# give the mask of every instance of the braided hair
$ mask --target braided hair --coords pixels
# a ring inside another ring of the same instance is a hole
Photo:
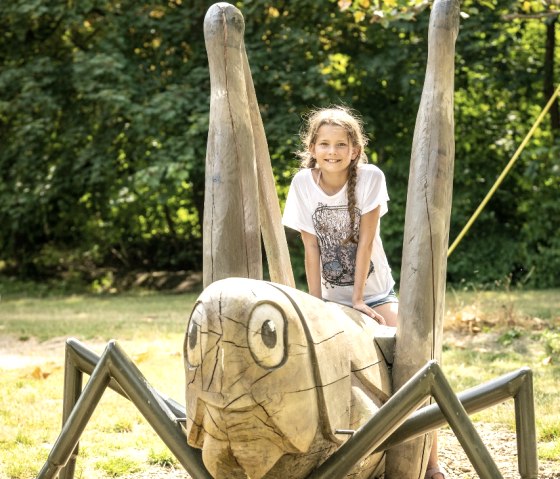
[[[360,151],[357,157],[353,159],[349,167],[347,192],[348,210],[350,222],[350,231],[346,242],[358,243],[358,238],[354,231],[356,220],[355,207],[356,203],[355,190],[357,179],[357,170],[358,164],[367,163],[367,157],[364,151],[368,141],[363,129],[363,124],[361,119],[356,113],[346,106],[335,105],[327,108],[313,110],[305,117],[306,125],[302,130],[300,136],[302,145],[302,149],[296,152],[301,161],[301,168],[315,168],[317,162],[310,152],[310,148],[316,141],[319,128],[324,125],[332,125],[342,127],[347,131],[349,140],[353,147],[357,147]]]

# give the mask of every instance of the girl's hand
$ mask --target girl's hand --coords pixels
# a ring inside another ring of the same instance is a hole
[[[358,301],[353,304],[353,308],[365,314],[373,319],[382,325],[386,325],[386,322],[383,316],[367,305],[362,301]]]

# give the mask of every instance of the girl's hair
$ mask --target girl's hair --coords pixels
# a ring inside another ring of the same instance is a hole
[[[358,239],[354,232],[356,218],[354,213],[356,200],[355,195],[355,189],[357,178],[357,168],[359,163],[367,163],[367,157],[365,153],[365,148],[368,142],[367,136],[364,133],[362,121],[359,115],[349,108],[345,106],[334,105],[330,107],[313,110],[304,118],[306,122],[300,134],[302,149],[296,153],[301,158],[301,166],[304,168],[316,168],[316,159],[311,155],[310,148],[316,141],[319,128],[324,125],[334,125],[344,128],[347,132],[351,146],[359,148],[359,153],[356,159],[352,160],[349,169],[347,194],[348,206],[348,211],[350,219],[350,231],[349,236],[346,241],[350,241],[357,243]]]

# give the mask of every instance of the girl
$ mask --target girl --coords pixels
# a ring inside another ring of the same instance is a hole
[[[380,236],[380,217],[387,212],[388,195],[384,175],[378,167],[368,164],[364,149],[367,143],[360,120],[346,108],[337,106],[315,111],[308,118],[307,128],[302,133],[303,148],[298,154],[301,158],[303,168],[294,177],[288,194],[283,217],[284,225],[301,232],[305,253],[305,267],[309,293],[319,298],[349,305],[375,319],[382,324],[396,326],[398,301],[393,290],[394,282]]]
[[[302,168],[293,178],[284,209],[283,224],[300,232],[304,243],[306,276],[310,295],[348,305],[383,324],[397,327],[398,301],[393,289],[395,283],[383,247],[380,234],[380,219],[387,211],[388,195],[384,175],[378,167],[368,164],[364,150],[367,142],[360,119],[345,107],[335,106],[330,108],[316,110],[309,115],[307,125],[301,136],[303,147],[298,153],[302,161]],[[444,479],[444,474],[437,464],[437,437],[435,432],[425,479]]]

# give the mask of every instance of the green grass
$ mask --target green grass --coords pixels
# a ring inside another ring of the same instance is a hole
[[[556,290],[532,290],[516,289],[500,291],[479,291],[475,290],[465,291],[459,291],[449,288],[447,293],[446,302],[448,309],[456,310],[461,307],[483,305],[485,314],[489,315],[502,320],[514,319],[519,316],[528,316],[538,318],[543,320],[558,319],[560,312],[560,292]]]
[[[125,474],[133,473],[141,471],[141,466],[139,462],[130,459],[126,457],[114,457],[109,459],[105,459],[97,462],[96,467],[101,470],[105,472],[109,477],[118,477]]]
[[[146,337],[153,334],[168,336],[176,333],[185,326],[193,303],[197,294],[129,294],[116,296],[88,296],[76,295],[59,297],[37,298],[4,297],[0,302],[0,333],[9,334],[22,339],[34,337],[42,341],[55,337],[72,335],[82,339],[110,339],[114,337],[130,339]]]
[[[560,469],[560,410],[557,405],[560,397],[560,290],[527,291],[515,290],[511,291],[447,292],[448,326],[460,327],[462,317],[474,317],[479,330],[490,334],[488,343],[464,348],[446,346],[444,336],[443,369],[456,391],[464,390],[525,366],[531,367],[533,374],[539,460],[556,460]],[[473,420],[504,425],[515,431],[514,401],[509,401],[473,415]]]
[[[182,355],[182,342],[187,320],[197,294],[140,293],[110,296],[80,295],[45,295],[26,297],[19,291],[2,295],[0,302],[0,346],[23,352],[33,346],[37,356],[30,354],[26,365],[0,370],[0,479],[28,479],[36,477],[60,431],[65,337],[75,336],[100,354],[107,339],[116,338],[152,385],[156,388],[184,404],[184,373]],[[534,377],[539,459],[560,461],[560,414],[557,405],[560,394],[560,290],[541,292],[448,292],[448,329],[459,329],[464,323],[459,320],[465,311],[473,313],[481,330],[492,333],[486,343],[460,347],[444,337],[443,368],[454,389],[458,392],[524,366],[532,367]],[[103,479],[125,475],[157,465],[161,467],[177,467],[177,462],[133,405],[112,391],[107,390],[81,438],[76,477]],[[513,400],[474,415],[475,420],[514,427]]]
[[[161,448],[151,449],[148,456],[148,460],[149,464],[155,465],[163,467],[174,467],[179,464],[177,460],[173,454],[167,448],[159,447]]]

